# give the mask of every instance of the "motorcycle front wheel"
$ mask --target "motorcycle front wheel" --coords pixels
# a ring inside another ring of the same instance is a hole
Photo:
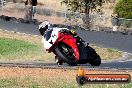
[[[76,66],[77,64],[77,60],[74,53],[72,48],[66,44],[64,43],[60,43],[59,45],[58,43],[58,47],[57,45],[54,50],[57,56],[61,58],[63,61],[72,66]]]

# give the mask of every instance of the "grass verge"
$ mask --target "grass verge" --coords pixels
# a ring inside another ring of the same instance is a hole
[[[76,82],[76,76],[77,72],[76,70],[64,69],[49,69],[31,68],[11,68],[1,67],[0,70],[0,88],[131,88],[132,84],[132,83],[126,84],[86,84],[82,86],[79,86]],[[88,74],[107,74],[105,73],[114,74],[126,74],[126,72],[124,71],[120,72],[108,71],[99,71],[93,70],[95,71],[87,71]],[[132,72],[129,72],[130,76],[132,73]],[[127,73],[128,75],[128,72]]]
[[[121,51],[111,48],[100,47],[93,44],[90,46],[93,47],[103,60],[117,59],[121,58],[123,54]]]
[[[17,33],[14,37],[13,35],[11,39],[10,37],[12,36],[5,37],[7,36],[0,37],[0,61],[39,61],[50,62],[55,60],[52,60],[54,55],[52,55],[48,53],[44,50],[43,49],[40,43],[36,43],[38,42],[33,38],[35,37],[28,38],[32,40],[28,41],[28,39],[24,39],[28,36],[25,37],[24,35],[22,38],[20,34],[18,37]]]
[[[0,87],[3,88],[115,88],[113,87],[118,88],[130,88],[132,87],[132,83],[128,84],[86,84],[83,86],[79,86],[76,82],[75,80],[71,80],[69,81],[64,78],[65,79],[59,79],[55,81],[56,80],[49,80],[43,77],[44,78],[38,78],[27,77],[23,78],[14,78],[0,79]]]
[[[15,39],[4,38],[0,38],[0,47],[1,45],[0,49],[0,51],[1,49],[0,54],[4,56],[9,55],[14,55],[18,53],[19,54],[26,54],[32,51],[34,52],[40,47],[37,45],[33,44],[29,42],[24,41]]]

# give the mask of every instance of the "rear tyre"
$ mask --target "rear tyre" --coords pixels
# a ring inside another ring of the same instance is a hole
[[[63,43],[59,44],[57,47],[56,46],[54,50],[57,56],[63,60],[63,61],[72,66],[76,66],[77,64],[77,60],[75,56],[74,57],[74,52],[71,52],[72,48],[67,45]]]
[[[101,64],[101,60],[100,56],[96,53],[91,57],[89,64],[91,64],[93,66],[99,66]]]

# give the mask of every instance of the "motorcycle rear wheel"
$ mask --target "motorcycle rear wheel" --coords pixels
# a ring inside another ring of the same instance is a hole
[[[71,49],[72,51],[72,48],[66,44],[62,43],[61,43],[57,46],[56,46],[54,50],[57,56],[60,57],[63,61],[72,66],[76,66],[77,64],[77,60],[75,56],[74,57],[74,52],[70,52]],[[67,50],[69,51],[66,51]]]
[[[89,64],[91,64],[93,66],[99,66],[101,64],[101,60],[100,56],[96,53],[94,53],[91,58],[89,62]]]

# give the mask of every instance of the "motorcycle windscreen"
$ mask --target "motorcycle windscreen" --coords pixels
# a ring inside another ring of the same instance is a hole
[[[52,30],[48,30],[46,31],[44,36],[46,41],[48,41],[51,37],[52,31],[54,30],[50,29]]]
[[[43,39],[42,37],[42,42],[44,46],[45,49],[49,49],[53,44],[50,43],[51,39],[52,41],[51,35],[52,37],[52,31],[54,30],[47,30],[45,33]]]
[[[58,37],[57,33],[58,34],[59,33],[55,31],[51,29],[52,30],[47,30],[45,33],[43,40],[44,48],[47,49],[48,49],[53,46]]]

